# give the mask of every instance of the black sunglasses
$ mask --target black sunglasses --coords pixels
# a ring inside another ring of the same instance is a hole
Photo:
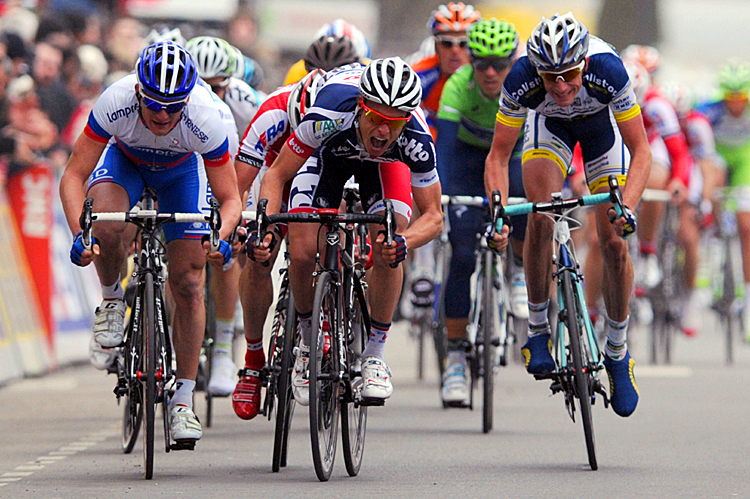
[[[492,58],[472,57],[471,62],[473,68],[477,71],[486,71],[491,67],[497,72],[502,71],[511,66],[513,61],[511,59],[501,58]]]

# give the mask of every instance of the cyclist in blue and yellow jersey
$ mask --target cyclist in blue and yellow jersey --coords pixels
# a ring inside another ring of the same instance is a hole
[[[199,75],[221,101],[227,104],[233,115],[238,136],[242,137],[261,104],[261,98],[255,90],[242,80],[232,76],[233,72],[238,64],[236,51],[228,42],[220,38],[209,36],[200,36],[187,41],[186,48],[194,58]],[[215,334],[212,352],[210,375],[207,390],[212,394],[218,396],[229,396],[235,388],[235,374],[237,369],[232,359],[232,346],[235,328],[235,313],[239,295],[239,278],[241,269],[233,260],[225,269],[212,271],[210,284],[211,298],[214,302],[215,320]],[[236,145],[230,152],[233,158],[239,148],[239,139]]]
[[[717,152],[727,167],[728,184],[733,187],[750,187],[750,107],[747,102],[750,91],[750,65],[740,59],[733,59],[722,68],[718,76],[718,81],[721,92],[721,98],[698,107],[708,118],[713,127]],[[737,200],[737,218],[738,230],[742,251],[742,257],[745,288],[743,315],[743,326],[746,337],[750,338],[750,198],[744,197]]]
[[[448,79],[443,89],[437,121],[438,138],[436,144],[438,167],[444,194],[484,196],[484,164],[491,145],[499,98],[504,80],[514,62],[518,43],[518,35],[513,24],[492,18],[488,20],[482,19],[473,24],[468,33],[468,44],[472,63],[462,67]],[[448,213],[449,239],[451,246],[450,270],[445,284],[446,301],[445,309],[448,344],[447,366],[443,377],[441,394],[444,404],[449,406],[468,407],[470,396],[467,379],[466,336],[470,306],[470,281],[473,268],[476,235],[489,220],[486,208],[451,206]],[[512,196],[524,197],[521,169],[521,137],[510,161],[509,171]],[[514,308],[527,308],[527,295],[521,259],[514,266],[514,281],[511,294]],[[521,256],[525,229],[525,217],[514,217],[513,245]]]
[[[331,23],[324,24],[314,36],[313,42],[307,51],[306,57],[295,63],[286,74],[283,84],[286,85],[298,82],[313,69],[320,69],[327,71],[339,66],[353,62],[359,62],[366,65],[370,62],[371,52],[370,45],[363,33],[354,25],[342,19],[337,19]],[[332,36],[334,40],[348,38],[351,42],[355,57],[351,59],[347,57],[343,59],[340,55],[336,57],[332,54],[327,55],[324,59],[340,61],[328,67],[314,64],[310,59],[311,51],[316,50],[313,45]]]
[[[171,436],[175,441],[201,439],[203,429],[192,410],[194,390],[205,326],[203,291],[206,260],[220,266],[231,259],[231,246],[225,241],[239,220],[241,208],[235,171],[228,146],[227,130],[211,92],[197,83],[197,70],[190,52],[168,40],[145,48],[136,63],[134,72],[110,86],[95,103],[84,131],[78,139],[61,180],[60,194],[69,227],[75,232],[79,229],[79,218],[85,197],[94,198],[94,210],[104,212],[128,212],[138,201],[145,186],[157,191],[160,211],[196,213],[207,209],[208,185],[221,206],[222,225],[219,251],[208,253],[208,242],[201,244],[201,237],[208,232],[205,224],[176,223],[164,225],[168,266],[168,282],[174,298],[174,345],[177,363],[177,387],[171,402]],[[83,267],[94,261],[102,287],[104,300],[96,312],[94,338],[102,347],[117,347],[123,342],[125,306],[119,275],[125,261],[128,241],[123,241],[127,223],[96,224],[93,252],[83,248],[80,231],[75,237],[71,253],[72,262]]]
[[[470,62],[468,47],[467,32],[473,23],[480,19],[480,13],[470,5],[466,5],[461,2],[456,3],[451,2],[446,5],[441,5],[433,12],[427,25],[434,36],[435,54],[413,63],[412,67],[420,77],[423,97],[421,106],[425,113],[434,137],[438,110],[443,87],[450,76],[456,72],[458,68]]]
[[[527,43],[527,52],[517,60],[504,82],[491,151],[487,159],[485,177],[487,192],[499,189],[504,200],[508,195],[508,164],[517,139],[520,127],[524,126],[523,175],[526,197],[532,202],[549,201],[553,192],[561,192],[576,143],[580,143],[588,186],[592,193],[608,190],[608,176],[615,174],[622,185],[625,209],[622,217],[616,218],[612,207],[602,206],[595,208],[599,245],[604,261],[603,291],[608,318],[604,363],[609,375],[612,406],[618,415],[629,416],[636,408],[639,397],[633,374],[634,363],[627,349],[628,304],[633,282],[633,269],[624,237],[636,231],[636,220],[632,210],[637,206],[649,175],[651,155],[640,111],[623,62],[610,45],[589,34],[588,29],[570,13],[543,19],[533,31]],[[529,297],[529,339],[522,349],[528,373],[540,374],[554,370],[548,316],[550,281],[552,269],[552,222],[542,215],[533,214],[529,217],[524,249],[524,257]],[[507,236],[506,230],[494,237],[496,242]]]

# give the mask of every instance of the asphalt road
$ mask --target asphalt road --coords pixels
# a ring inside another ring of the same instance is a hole
[[[153,481],[143,480],[141,442],[130,456],[121,453],[119,440],[121,411],[112,392],[116,380],[88,366],[73,367],[38,379],[28,379],[0,388],[0,497],[86,498],[91,497],[410,497],[548,497],[699,498],[750,497],[750,396],[750,345],[738,345],[736,365],[726,366],[723,361],[723,340],[711,315],[707,313],[702,334],[694,339],[677,338],[673,367],[647,366],[645,336],[632,332],[632,352],[637,362],[635,371],[642,398],[635,415],[624,420],[600,405],[593,407],[600,470],[593,472],[588,468],[581,424],[570,422],[561,395],[551,396],[548,383],[535,381],[517,364],[505,368],[496,376],[495,429],[489,434],[481,434],[481,410],[443,410],[440,404],[434,369],[425,381],[416,380],[415,349],[403,323],[388,337],[387,356],[394,373],[395,392],[384,408],[373,408],[370,412],[364,461],[359,477],[347,477],[340,452],[330,483],[318,483],[312,467],[306,409],[298,409],[293,420],[288,467],[275,474],[271,472],[273,424],[264,419],[243,422],[234,415],[228,398],[216,401],[215,420],[194,451],[164,453],[158,445]],[[195,403],[199,417],[206,411],[203,398]]]

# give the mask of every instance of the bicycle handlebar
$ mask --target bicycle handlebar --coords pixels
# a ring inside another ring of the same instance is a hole
[[[165,223],[208,223],[210,231],[209,238],[211,245],[211,251],[218,251],[219,243],[219,231],[221,227],[221,217],[219,211],[219,204],[215,199],[211,198],[211,213],[208,215],[200,213],[160,213],[155,210],[146,210],[138,209],[128,212],[107,212],[93,213],[93,198],[86,198],[79,221],[82,231],[82,239],[84,248],[92,251],[92,230],[94,222],[115,222],[138,223],[144,221],[151,221],[155,226]]]

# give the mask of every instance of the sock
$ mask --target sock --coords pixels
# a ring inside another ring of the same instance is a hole
[[[247,350],[245,356],[245,366],[252,369],[261,369],[265,363],[265,354],[263,348],[262,338],[257,340],[247,340]]]
[[[234,337],[234,320],[221,320],[217,319],[215,322],[216,326],[215,340],[213,352],[213,357],[224,357],[231,358],[232,354],[232,345]]]
[[[627,336],[627,329],[629,321],[629,316],[622,322],[618,322],[607,317],[607,339],[605,347],[605,354],[614,360],[620,360],[625,357],[627,350],[627,346],[626,342]]]
[[[103,299],[108,300],[122,300],[124,297],[124,290],[121,285],[121,277],[120,274],[114,284],[106,286],[102,284],[102,293]]]
[[[650,242],[642,241],[640,245],[640,252],[645,255],[653,255],[657,254],[658,250],[655,242]]]
[[[170,402],[170,406],[180,405],[184,405],[192,409],[193,407],[193,394],[196,384],[195,380],[181,378],[176,380],[176,390]]]
[[[371,329],[366,347],[362,354],[362,358],[374,356],[384,361],[384,347],[388,332],[392,324],[386,324],[380,323],[374,320],[371,320]]]
[[[301,344],[308,347],[311,343],[312,327],[312,311],[304,314],[297,311],[298,320],[300,325],[301,335]]]
[[[530,331],[535,331],[547,328],[549,323],[548,313],[548,309],[550,301],[546,300],[545,302],[539,303],[528,303],[529,311],[529,327]]]

